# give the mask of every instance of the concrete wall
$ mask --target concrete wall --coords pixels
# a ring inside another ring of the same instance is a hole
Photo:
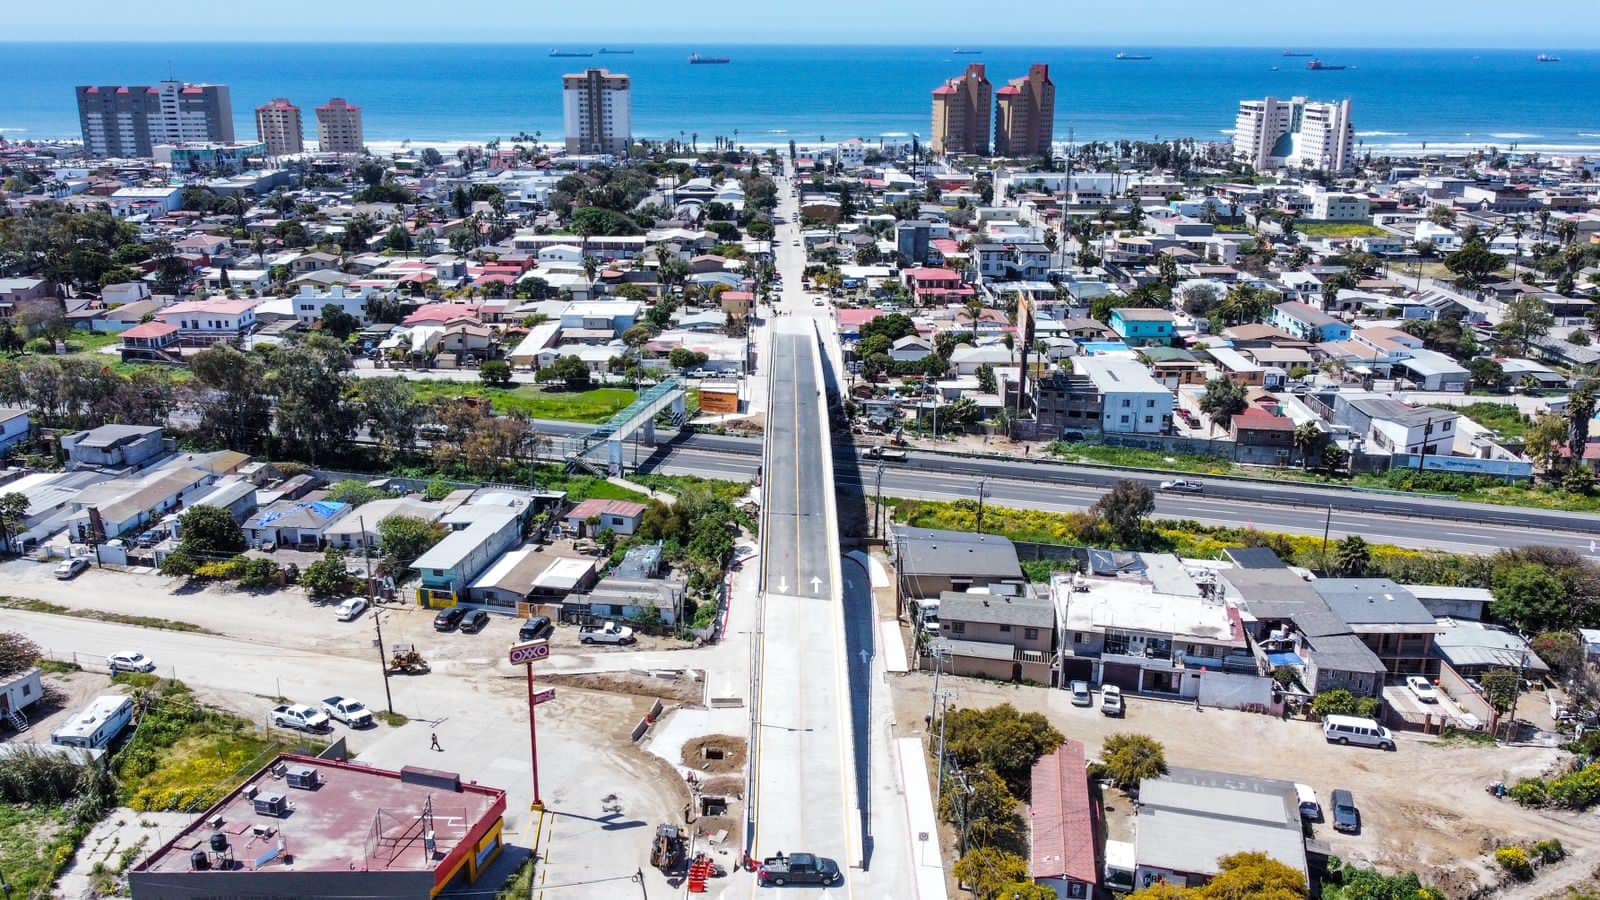
[[[302,898],[331,895],[427,899],[431,897],[434,879],[433,872],[354,872],[298,871],[284,866],[271,864],[254,872],[244,868],[223,872],[211,870],[201,872],[157,873],[134,871],[127,877],[135,900],[206,900],[218,897],[249,897],[261,900],[298,900]]]

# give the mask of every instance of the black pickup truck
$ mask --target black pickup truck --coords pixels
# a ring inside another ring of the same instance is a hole
[[[834,885],[842,880],[841,872],[833,860],[806,853],[787,854],[764,859],[757,872],[758,884],[762,886],[793,884]]]

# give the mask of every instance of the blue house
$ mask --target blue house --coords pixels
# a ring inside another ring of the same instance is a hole
[[[1111,311],[1109,326],[1131,347],[1155,345],[1170,346],[1175,338],[1175,321],[1171,310],[1147,308],[1116,308]]]
[[[1323,311],[1298,301],[1289,301],[1275,305],[1269,320],[1270,325],[1298,339],[1316,343],[1344,341],[1351,337],[1352,330],[1350,325]]]

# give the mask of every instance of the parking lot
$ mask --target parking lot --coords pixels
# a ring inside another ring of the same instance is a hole
[[[1336,833],[1327,821],[1314,831],[1340,857],[1395,870],[1416,870],[1445,885],[1469,883],[1491,869],[1480,858],[1500,842],[1559,838],[1576,857],[1595,855],[1597,835],[1590,820],[1563,813],[1525,809],[1487,794],[1486,784],[1542,774],[1566,754],[1551,748],[1491,746],[1398,733],[1395,753],[1327,744],[1317,723],[1209,708],[1197,712],[1194,705],[1129,696],[1125,719],[1105,718],[1096,707],[1074,707],[1066,690],[1016,686],[964,678],[945,678],[940,688],[955,690],[954,705],[979,708],[1004,703],[1044,714],[1067,737],[1084,742],[1093,758],[1107,735],[1122,732],[1146,733],[1164,744],[1167,764],[1305,783],[1314,788],[1326,811],[1334,788],[1351,790],[1363,816],[1363,830],[1354,836]],[[911,672],[895,681],[897,733],[924,736],[922,722],[929,713],[933,676]]]

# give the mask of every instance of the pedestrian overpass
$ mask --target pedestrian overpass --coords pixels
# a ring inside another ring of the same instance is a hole
[[[674,424],[681,426],[686,420],[686,390],[681,377],[671,376],[638,394],[634,402],[614,415],[607,422],[581,438],[566,458],[569,472],[581,468],[602,476],[622,474],[625,458],[624,449],[628,439],[637,435],[644,444],[653,444],[655,439],[655,418],[670,409]]]

